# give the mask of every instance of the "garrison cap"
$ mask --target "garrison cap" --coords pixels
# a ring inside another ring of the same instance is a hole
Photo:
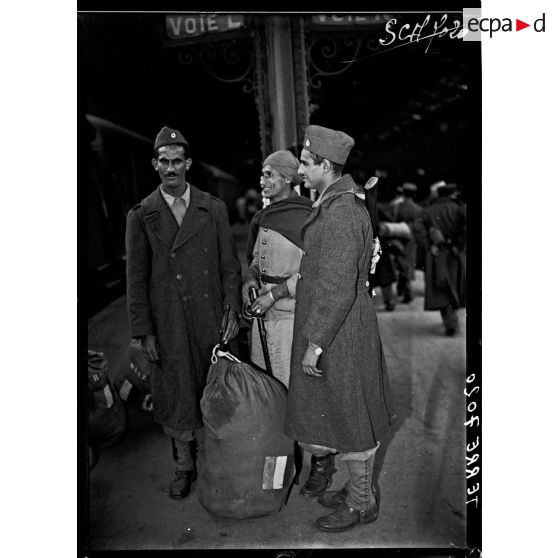
[[[154,149],[156,150],[160,147],[173,144],[183,145],[189,149],[189,145],[179,130],[172,129],[166,126],[164,126],[160,131],[157,136],[155,142]]]
[[[417,187],[416,184],[409,182],[405,182],[402,186],[402,191],[405,192],[415,192],[417,191]]]
[[[306,129],[303,147],[308,150],[335,163],[344,165],[355,142],[353,138],[341,131],[331,129],[315,125],[309,125]]]

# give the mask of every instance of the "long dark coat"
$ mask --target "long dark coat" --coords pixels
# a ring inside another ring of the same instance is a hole
[[[428,207],[424,208],[418,220],[415,231],[417,239],[426,249],[425,274],[425,310],[437,310],[450,305],[456,308],[464,307],[466,300],[466,260],[465,251],[466,219],[466,210],[463,204],[448,197],[443,197],[436,200]],[[439,246],[440,251],[436,257],[430,252],[431,240],[429,234],[431,227],[436,227],[447,241]]]
[[[180,228],[158,188],[128,213],[126,235],[127,269],[127,298],[131,337],[153,334],[157,337],[161,366],[154,366],[152,374],[152,390],[155,421],[176,430],[190,430],[202,426],[199,403],[205,385],[212,349],[219,341],[219,331],[225,305],[230,304],[232,310],[239,312],[241,305],[241,283],[240,266],[229,223],[225,203],[190,185],[191,191],[190,203]]]
[[[373,234],[370,218],[364,203],[354,194],[364,192],[347,174],[328,188],[321,204],[313,211],[303,227],[304,254],[302,258],[297,289],[290,383],[286,414],[285,433],[290,437],[301,442],[322,445],[346,452],[364,451],[373,447],[382,439],[390,425],[390,418],[393,414],[387,370],[373,304],[366,285],[373,250]],[[321,378],[307,376],[303,371],[301,365],[309,340],[324,348],[317,365],[324,372]]]

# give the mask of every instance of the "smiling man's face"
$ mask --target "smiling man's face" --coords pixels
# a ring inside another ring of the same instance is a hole
[[[268,164],[263,167],[260,179],[260,185],[262,189],[262,196],[270,200],[270,203],[272,203],[288,197],[291,189],[290,184],[285,177],[282,176],[278,171],[274,169]]]

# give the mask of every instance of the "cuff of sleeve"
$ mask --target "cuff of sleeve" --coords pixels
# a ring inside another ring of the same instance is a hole
[[[258,281],[259,279],[259,269],[255,266],[250,266],[247,270],[244,277],[243,282],[245,282],[248,280],[252,279]]]
[[[271,291],[273,297],[275,301],[279,300],[283,298],[287,298],[290,297],[290,294],[286,280],[285,282],[279,284],[272,288]]]
[[[308,342],[311,343],[316,346],[320,347],[322,350],[329,346],[330,342],[327,342],[327,340],[321,338],[314,333],[308,334],[306,329],[305,328],[302,332],[302,336],[307,339]]]

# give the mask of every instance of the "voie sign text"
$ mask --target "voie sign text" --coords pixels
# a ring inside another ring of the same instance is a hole
[[[173,40],[195,37],[211,33],[230,31],[244,27],[245,23],[243,15],[230,14],[226,15],[216,14],[168,14],[166,17],[166,26],[167,36]]]
[[[358,25],[367,25],[383,23],[390,17],[385,14],[351,15],[336,15],[322,14],[320,15],[313,15],[311,19],[313,25],[320,26],[335,26],[340,27]]]

